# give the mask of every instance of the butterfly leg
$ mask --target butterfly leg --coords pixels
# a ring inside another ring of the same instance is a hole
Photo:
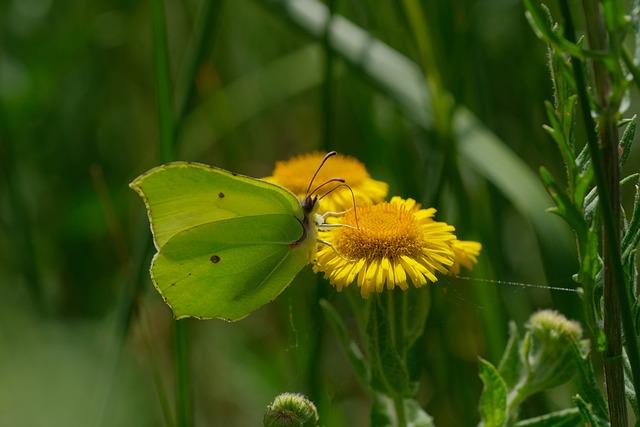
[[[317,239],[317,241],[318,243],[323,244],[331,248],[336,254],[336,255],[345,260],[351,262],[355,262],[356,260],[349,259],[344,256],[337,250],[333,244],[327,241],[321,239]]]

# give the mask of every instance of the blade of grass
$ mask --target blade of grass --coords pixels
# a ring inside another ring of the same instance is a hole
[[[153,34],[154,72],[156,87],[156,93],[158,108],[158,117],[160,148],[160,156],[163,163],[174,160],[175,138],[175,126],[172,107],[172,86],[170,77],[164,0],[151,0],[152,28]],[[176,368],[176,426],[181,427],[193,426],[191,404],[191,396],[189,372],[187,324],[185,320],[176,320],[174,324],[175,328],[175,344],[174,353]]]

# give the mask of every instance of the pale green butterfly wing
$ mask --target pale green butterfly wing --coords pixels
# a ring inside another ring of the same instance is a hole
[[[238,320],[274,298],[283,291],[301,269],[310,261],[315,243],[315,228],[304,230],[302,223],[306,221],[301,205],[295,196],[285,189],[270,183],[199,164],[176,162],[154,168],[133,181],[130,186],[144,198],[158,254],[154,258],[151,271],[154,284],[177,317],[219,318]]]
[[[260,180],[231,173],[227,171],[202,164],[185,162],[173,162],[152,169],[134,180],[130,185],[144,200],[146,205],[156,248],[161,248],[171,237],[180,232],[199,225],[211,222],[240,216],[285,213],[291,213],[302,219],[303,213],[299,202],[294,195],[282,187]]]
[[[228,320],[238,320],[275,298],[288,286],[295,276],[310,260],[315,238],[307,238],[300,244],[292,244],[303,236],[302,224],[292,214],[266,214],[264,215],[232,218],[198,226],[175,235],[160,250],[152,263],[152,275],[155,285],[174,312],[175,317],[222,318]]]

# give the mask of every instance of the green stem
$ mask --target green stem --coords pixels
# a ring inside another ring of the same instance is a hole
[[[176,376],[176,425],[179,427],[193,426],[191,402],[191,394],[189,368],[188,333],[188,328],[187,319],[174,321],[175,329],[175,354]]]
[[[407,423],[404,404],[404,399],[399,395],[395,395],[393,399],[395,412],[396,412],[397,424],[398,427],[406,427]]]
[[[624,400],[624,386],[622,373],[617,376],[617,371],[622,369],[621,347],[615,348],[621,338],[614,328],[618,326],[621,318],[626,338],[626,347],[632,368],[632,378],[636,395],[640,395],[640,353],[628,295],[625,289],[624,275],[620,257],[619,214],[619,189],[617,176],[618,166],[615,109],[607,105],[600,105],[604,107],[600,125],[600,142],[605,155],[604,157],[598,142],[595,123],[591,114],[586,82],[580,61],[572,56],[571,60],[586,130],[587,142],[592,160],[603,220],[603,229],[605,249],[605,316],[609,319],[606,331],[608,349],[606,366],[611,371],[607,377],[607,387],[611,420],[612,425],[626,425],[626,404]],[[603,33],[598,3],[592,0],[584,0],[585,12],[589,39],[595,49],[606,42],[606,32]],[[596,86],[601,104],[607,100],[609,93],[606,68],[598,66],[594,68]],[[565,29],[571,41],[575,41],[575,33],[567,0],[562,0],[560,4],[565,20]],[[605,158],[608,170],[610,174],[605,174]]]
[[[172,107],[172,88],[169,69],[169,60],[167,44],[167,37],[164,0],[151,0],[151,5],[153,36],[154,68],[157,95],[161,162],[165,163],[174,160],[175,138],[175,125]],[[174,353],[176,368],[175,372],[176,378],[176,426],[181,427],[192,426],[192,415],[189,370],[187,324],[185,320],[175,320],[175,348]]]
[[[169,64],[165,12],[163,0],[151,0],[153,40],[154,74],[155,80],[156,94],[158,109],[158,118],[160,145],[160,155],[162,163],[174,160],[174,151],[175,129],[172,105],[171,80],[169,70]]]

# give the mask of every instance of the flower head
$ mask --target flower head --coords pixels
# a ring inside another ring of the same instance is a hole
[[[357,206],[365,205],[382,201],[387,195],[388,187],[386,183],[372,179],[363,164],[353,157],[337,154],[324,164],[315,178],[315,183],[319,185],[333,178],[342,178],[352,189]],[[317,152],[297,156],[285,161],[280,161],[276,163],[273,174],[265,179],[288,189],[299,197],[304,197],[311,178],[324,156],[324,153]],[[345,211],[353,207],[353,201],[350,190],[345,187],[333,190],[340,185],[337,181],[322,187],[321,194],[331,191],[320,203],[320,210],[327,212]]]
[[[436,209],[424,209],[412,199],[403,199],[395,196],[391,201],[367,206],[360,206],[339,218],[333,218],[330,222],[343,225],[328,231],[321,231],[318,238],[329,244],[319,247],[314,269],[324,273],[331,283],[340,290],[356,280],[362,295],[366,297],[372,292],[382,292],[385,288],[392,289],[396,286],[407,290],[409,279],[416,288],[438,280],[435,272],[448,273],[450,267],[454,265],[454,252],[451,244],[456,239],[453,226],[432,220]]]

